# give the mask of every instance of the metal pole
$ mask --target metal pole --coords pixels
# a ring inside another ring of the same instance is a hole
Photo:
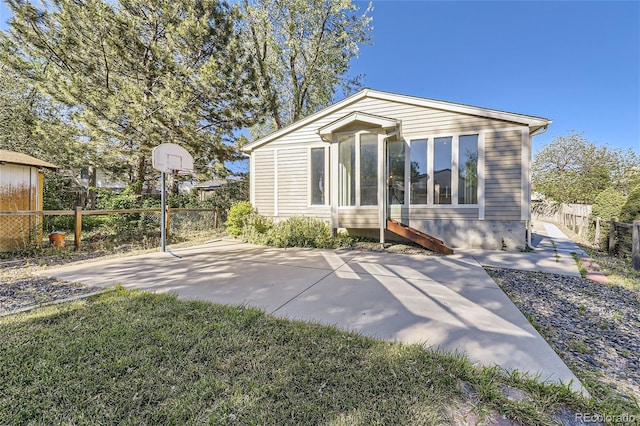
[[[164,170],[161,174],[161,221],[160,225],[161,229],[161,248],[162,252],[166,252],[166,199],[165,194],[166,190],[165,179],[165,173]]]

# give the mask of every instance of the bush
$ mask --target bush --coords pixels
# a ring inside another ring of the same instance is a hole
[[[604,221],[608,221],[612,218],[619,218],[622,208],[625,203],[626,199],[624,195],[613,188],[608,188],[596,196],[592,209],[591,216],[594,218],[599,217]]]
[[[229,235],[238,236],[242,234],[249,218],[254,212],[253,206],[247,201],[241,201],[232,205],[230,209],[225,223],[227,232]]]
[[[289,247],[332,248],[336,248],[348,246],[351,240],[346,236],[331,237],[330,226],[324,221],[319,219],[299,216],[290,218],[284,221],[279,222],[275,222],[256,213],[252,213],[246,222],[242,235],[245,241],[256,244],[272,246],[284,248]]]
[[[619,221],[624,222],[631,223],[635,220],[640,220],[640,185],[637,185],[631,192],[625,203],[622,207],[620,212]]]

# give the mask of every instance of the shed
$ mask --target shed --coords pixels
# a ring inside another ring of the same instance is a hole
[[[43,176],[42,169],[58,170],[57,166],[22,153],[4,150],[0,150],[0,212],[43,210]],[[24,215],[0,215],[0,251],[12,251],[25,248],[32,240],[35,232],[40,236],[41,216],[33,214]]]
[[[259,213],[277,220],[297,215],[311,216],[327,221],[333,230],[344,229],[350,232],[379,237],[381,242],[395,234],[405,237],[415,235],[455,248],[522,249],[526,246],[526,224],[530,219],[532,137],[546,131],[551,119],[437,100],[365,89],[273,133],[250,143],[242,149],[250,155],[251,201]]]

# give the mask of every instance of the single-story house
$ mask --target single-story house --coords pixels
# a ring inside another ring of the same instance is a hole
[[[0,212],[43,210],[43,176],[42,169],[58,170],[57,166],[22,153],[4,150],[0,150]],[[40,236],[41,230],[41,216],[33,214],[25,215],[0,215],[0,251],[15,251],[26,247],[34,238]]]
[[[334,231],[344,229],[350,232],[375,236],[382,242],[394,235],[388,231],[397,222],[441,240],[449,247],[461,248],[468,247],[523,249],[526,243],[526,225],[530,219],[532,137],[544,132],[552,121],[545,118],[367,89],[365,89],[248,145],[243,150],[250,156],[251,202],[259,213],[277,220],[297,215],[310,216],[326,220]]]

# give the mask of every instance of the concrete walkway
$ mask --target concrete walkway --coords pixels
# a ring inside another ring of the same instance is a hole
[[[221,240],[194,247],[174,251],[180,258],[167,253],[155,253],[67,266],[43,271],[39,274],[95,286],[108,287],[119,283],[126,287],[158,292],[177,293],[181,298],[203,300],[225,304],[254,306],[280,317],[321,322],[381,339],[422,344],[433,347],[464,352],[475,362],[536,373],[545,381],[573,381],[574,390],[582,389],[575,376],[489,276],[475,259],[463,253],[445,257],[431,257],[362,252],[306,249],[279,249],[255,246],[230,240]]]
[[[576,253],[580,257],[590,257],[553,224],[535,221],[532,234],[532,242],[533,250],[528,252],[498,251],[475,249],[460,249],[455,252],[472,257],[482,265],[528,271],[536,271],[581,277],[581,275],[572,253]]]

